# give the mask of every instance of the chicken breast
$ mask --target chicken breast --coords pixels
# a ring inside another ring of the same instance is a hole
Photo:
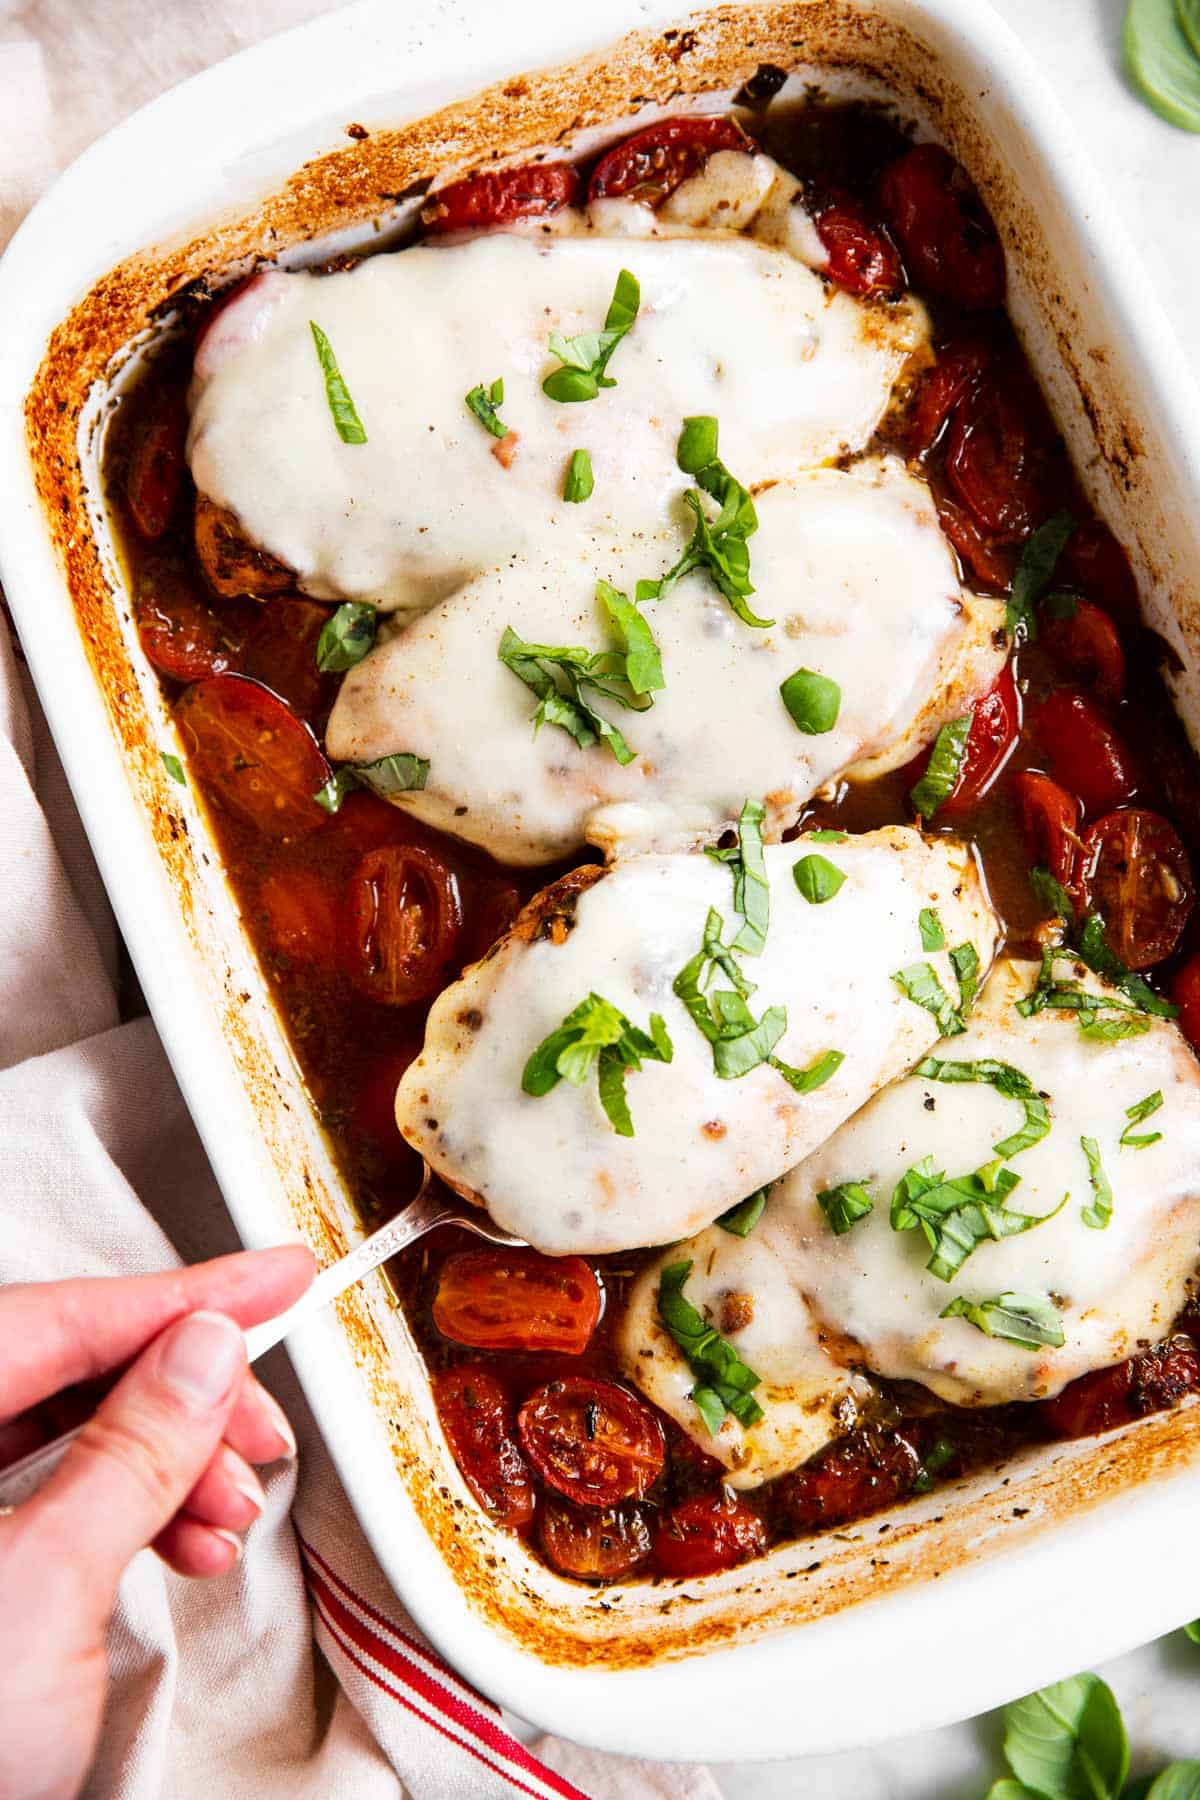
[[[871,1095],[933,1047],[939,1026],[892,977],[920,961],[919,911],[938,907],[951,947],[970,942],[982,968],[993,954],[997,928],[967,849],[947,839],[927,841],[908,828],[893,827],[834,843],[805,837],[764,851],[770,917],[761,954],[738,953],[720,971],[701,955],[707,929],[722,925],[725,946],[742,934],[730,868],[707,855],[649,855],[579,875],[545,893],[507,938],[437,999],[428,1017],[424,1049],[400,1082],[396,1116],[401,1131],[454,1189],[483,1203],[498,1222],[548,1253],[599,1252],[666,1242],[692,1234],[746,1194],[790,1168],[821,1143]],[[810,855],[822,858],[823,890],[842,883],[819,904],[804,897],[793,870]],[[945,951],[927,958],[950,1005],[956,982]],[[636,1053],[622,1083],[615,1065],[629,1049]],[[753,984],[739,1008],[734,981]],[[626,1120],[614,1091],[624,1085]]]
[[[378,645],[343,681],[327,730],[327,749],[338,762],[365,763],[406,750],[430,760],[425,788],[395,798],[425,822],[484,846],[503,862],[533,864],[564,858],[590,840],[611,855],[634,848],[678,848],[716,837],[735,818],[747,794],[764,800],[769,838],[789,827],[811,795],[862,758],[882,759],[898,744],[904,761],[948,719],[967,711],[995,676],[1007,653],[1001,602],[964,595],[928,489],[893,459],[869,459],[849,470],[814,470],[772,486],[758,501],[759,529],[752,541],[753,609],[774,623],[764,630],[740,622],[703,570],[642,611],[660,649],[664,685],[642,713],[590,695],[636,753],[624,766],[602,741],[582,750],[562,728],[532,724],[538,700],[497,654],[507,628],[529,642],[603,649],[614,641],[596,593],[595,568],[586,552],[573,562],[517,559],[470,584]],[[816,736],[801,733],[784,705],[780,684],[800,668],[834,680],[841,698],[835,724]],[[614,553],[602,573],[631,594],[639,574],[658,573],[678,555],[679,540]]]

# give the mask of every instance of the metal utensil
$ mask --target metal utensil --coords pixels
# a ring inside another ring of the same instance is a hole
[[[475,1208],[438,1189],[427,1163],[419,1190],[408,1206],[335,1263],[321,1271],[300,1299],[282,1313],[245,1331],[247,1360],[251,1364],[370,1271],[437,1226],[454,1223],[498,1245],[523,1246],[525,1242],[495,1225],[481,1208]],[[81,1428],[77,1427],[0,1471],[0,1512],[8,1511],[33,1495],[57,1467]]]

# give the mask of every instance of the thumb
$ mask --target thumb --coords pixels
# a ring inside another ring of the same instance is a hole
[[[19,1513],[22,1538],[29,1549],[88,1563],[89,1589],[106,1615],[123,1570],[136,1552],[150,1543],[174,1515],[213,1456],[237,1396],[246,1361],[243,1333],[231,1319],[219,1313],[198,1311],[175,1322],[146,1349],[86,1423],[52,1479]]]

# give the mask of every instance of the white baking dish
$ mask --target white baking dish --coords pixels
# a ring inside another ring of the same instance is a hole
[[[361,7],[327,17],[215,69],[147,108],[80,159],[25,225],[0,268],[0,570],[68,773],[153,1012],[243,1239],[262,1245],[300,1229],[326,1254],[357,1230],[268,1001],[193,797],[166,780],[158,751],[175,747],[170,722],[139,648],[94,495],[93,431],[123,347],[148,328],[148,309],[190,277],[258,251],[313,255],[310,239],[341,224],[361,238],[412,178],[575,132],[585,138],[646,105],[715,106],[761,63],[810,65],[826,86],[857,88],[877,74],[971,166],[1007,241],[1014,313],[1096,500],[1136,556],[1154,622],[1179,652],[1181,709],[1199,717],[1200,415],[1189,371],[1039,71],[980,0],[812,0],[784,6],[709,7],[683,19],[669,0],[575,0],[570,8],[415,1],[405,9]],[[422,1366],[380,1279],[293,1341],[292,1356],[352,1500],[385,1570],[422,1625],[463,1673],[518,1712],[565,1735],[626,1753],[721,1760],[830,1750],[964,1716],[1148,1638],[1194,1615],[1199,1582],[1200,1406],[1149,1420],[1105,1439],[1030,1453],[1006,1469],[711,1580],[593,1592],[559,1580],[489,1528],[469,1501],[436,1430]],[[367,145],[346,147],[349,122],[369,127]]]

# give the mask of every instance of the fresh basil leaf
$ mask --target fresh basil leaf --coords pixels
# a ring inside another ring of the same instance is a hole
[[[718,1216],[715,1223],[729,1233],[743,1239],[747,1237],[762,1217],[770,1189],[768,1184]]]
[[[839,830],[828,828],[821,828],[805,834],[810,841],[816,843],[841,843],[847,841],[847,834]]]
[[[762,1408],[752,1395],[761,1378],[739,1359],[733,1347],[715,1331],[682,1292],[693,1267],[692,1260],[681,1260],[662,1269],[657,1295],[658,1318],[681,1351],[700,1384],[700,1396],[695,1389],[692,1395],[711,1435],[719,1428],[723,1416],[717,1412],[714,1400],[748,1429],[763,1418]]]
[[[600,1050],[597,1068],[599,1097],[604,1111],[617,1134],[632,1138],[635,1134],[625,1090],[626,1066],[612,1048],[605,1047]]]
[[[823,904],[835,896],[845,881],[844,873],[820,854],[808,854],[800,859],[793,867],[793,876],[799,892],[810,904]]]
[[[636,279],[628,270],[622,270],[618,277],[602,331],[578,334],[568,340],[556,331],[550,334],[549,349],[562,365],[543,380],[542,387],[549,398],[561,403],[574,403],[596,399],[601,389],[614,387],[616,383],[605,371],[616,348],[635,322],[640,304],[640,288]]]
[[[1079,1018],[1080,1033],[1086,1038],[1101,1042],[1114,1042],[1145,1034],[1150,1028],[1151,1022],[1149,1018],[1135,1013],[1127,1014],[1117,1017],[1102,1017],[1091,1011],[1082,1011]]]
[[[752,496],[722,464],[716,454],[717,420],[706,417],[685,419],[677,446],[677,461],[684,472],[694,474],[699,486],[687,490],[683,497],[696,519],[693,535],[678,562],[659,579],[638,581],[636,592],[637,601],[665,598],[683,577],[697,568],[706,568],[711,580],[742,622],[754,628],[767,628],[775,622],[757,617],[746,603],[754,589],[749,577],[749,539],[759,527]],[[703,493],[715,500],[720,511],[711,521],[703,504]],[[699,466],[697,458],[711,445],[714,453],[709,462]]]
[[[634,1129],[626,1098],[625,1083],[627,1071],[640,1069],[644,1059],[669,1064],[674,1050],[661,1015],[651,1013],[649,1033],[643,1032],[612,1004],[593,992],[565,1018],[561,1026],[544,1038],[528,1058],[522,1076],[522,1091],[534,1098],[546,1095],[564,1079],[577,1086],[583,1086],[594,1068],[597,1074],[599,1098],[607,1117],[618,1135],[634,1136]]]
[[[678,441],[676,454],[678,466],[683,473],[697,475],[718,459],[718,420],[711,416],[685,416]]]
[[[780,693],[785,707],[797,728],[806,735],[822,735],[833,729],[839,716],[841,697],[840,686],[833,679],[801,667],[780,684]]]
[[[564,483],[563,500],[570,503],[581,503],[590,498],[594,490],[594,475],[589,452],[585,449],[575,449],[570,458]]]
[[[597,597],[604,607],[618,645],[621,662],[618,678],[623,678],[634,695],[641,697],[663,689],[665,685],[659,651],[648,622],[639,608],[622,593],[606,581],[598,580],[596,591]]]
[[[928,952],[935,952],[944,949],[946,942],[944,930],[937,912],[932,908],[922,908],[918,916],[918,922],[922,948]]]
[[[365,764],[353,764],[354,774],[359,782],[368,786],[383,798],[401,792],[424,790],[431,766],[428,759],[409,753],[395,753]]]
[[[690,1397],[700,1414],[705,1427],[710,1436],[715,1436],[723,1423],[726,1412],[725,1405],[718,1392],[710,1386],[698,1383],[691,1391]]]
[[[954,1460],[958,1450],[951,1440],[943,1437],[938,1439],[924,1458],[913,1488],[914,1493],[927,1493],[935,1486],[935,1477]]]
[[[1089,1178],[1093,1196],[1092,1205],[1083,1209],[1081,1217],[1086,1226],[1101,1230],[1107,1228],[1113,1213],[1113,1198],[1111,1186],[1102,1165],[1097,1139],[1081,1135],[1080,1143],[1088,1163]]]
[[[1053,876],[1048,868],[1036,866],[1030,870],[1029,879],[1035,894],[1050,916],[1062,919],[1070,929],[1075,925],[1075,912],[1071,900],[1062,884]]]
[[[347,671],[365,657],[374,644],[378,619],[377,609],[371,604],[350,602],[340,605],[324,624],[318,639],[316,654],[317,668],[323,672],[341,673]]]
[[[1187,1760],[1171,1764],[1161,1772],[1148,1788],[1146,1800],[1200,1800],[1200,1760]],[[1130,1791],[1126,1790],[1125,1800],[1133,1800]]]
[[[962,1316],[989,1337],[1003,1339],[1034,1350],[1043,1346],[1062,1347],[1065,1342],[1059,1315],[1044,1297],[1005,1293],[975,1303],[960,1295],[956,1297],[941,1311],[940,1318]]]
[[[1002,1778],[994,1783],[988,1790],[986,1800],[1046,1800],[1046,1796],[1026,1786],[1013,1778]]]
[[[762,834],[765,810],[761,803],[748,799],[743,804],[737,827],[738,855],[732,863],[734,886],[734,906],[743,921],[730,948],[735,951],[758,956],[765,946],[769,924],[770,889],[766,874]]]
[[[1112,1692],[1100,1678],[1088,1672],[1047,1687],[1005,1708],[1005,1756],[1015,1775],[1038,1793],[1055,1796],[1057,1800],[1117,1800],[1128,1774],[1129,1754],[1123,1722]]]
[[[1047,520],[1030,535],[1022,550],[1014,576],[1006,613],[1006,630],[1018,641],[1037,637],[1036,604],[1048,585],[1060,555],[1076,524],[1070,512],[1062,511]]]
[[[506,438],[509,429],[495,409],[503,396],[502,382],[493,382],[489,390],[479,383],[464,396],[464,404],[489,433],[498,439]]]
[[[1185,1635],[1194,1643],[1200,1645],[1200,1619],[1185,1625],[1183,1628]]]
[[[1107,944],[1104,921],[1098,913],[1092,912],[1085,918],[1075,948],[1078,958],[1093,972],[1110,981],[1140,1010],[1157,1017],[1176,1018],[1179,1009],[1156,994],[1139,974],[1130,970]]]
[[[931,1013],[937,1024],[942,1037],[960,1034],[965,1030],[964,1022],[933,968],[928,962],[917,962],[892,974],[891,978],[906,998]]]
[[[339,367],[328,337],[319,325],[310,319],[310,327],[318,359],[324,376],[327,401],[334,424],[340,438],[345,444],[358,445],[368,442],[367,436]]]
[[[322,808],[331,814],[338,814],[347,793],[358,787],[359,783],[353,768],[347,765],[334,769],[326,782],[314,793],[313,798]]]
[[[1123,34],[1123,59],[1132,81],[1155,112],[1172,124],[1194,132],[1200,131],[1200,56],[1196,51],[1196,9],[1190,0],[1142,0],[1131,0],[1126,10]]]
[[[1042,1140],[1051,1128],[1050,1112],[1045,1100],[1038,1094],[1028,1076],[1013,1066],[995,1059],[978,1059],[974,1061],[949,1061],[927,1056],[914,1071],[916,1077],[946,1083],[984,1083],[991,1086],[1004,1097],[1018,1101],[1023,1107],[1024,1121],[1021,1129],[992,1146],[994,1155],[1005,1161]]]
[[[631,659],[638,681],[654,680],[657,653],[647,627],[643,637],[641,629],[646,622],[634,614],[624,596],[604,582],[597,589],[627,650],[592,652],[581,646],[556,646],[528,643],[507,626],[498,649],[499,660],[538,696],[539,704],[532,717],[535,735],[545,723],[560,726],[585,750],[603,741],[623,766],[636,756],[619,729],[587,700],[583,690],[587,687],[627,708],[640,710],[628,674]]]
[[[775,1006],[767,1009],[758,1021],[735,1036],[719,1036],[713,1044],[714,1068],[719,1079],[739,1079],[768,1059],[786,1031],[787,1016],[785,1007]],[[712,997],[719,1002],[723,997],[718,993]]]
[[[905,1172],[894,1188],[890,1205],[890,1227],[897,1232],[915,1228],[919,1222],[917,1215],[912,1209],[914,1203],[924,1195],[939,1186],[944,1180],[944,1173],[935,1173],[932,1156],[926,1156],[921,1162]]]
[[[1067,1195],[1054,1212],[1044,1215],[1028,1214],[1009,1209],[1004,1202],[1019,1180],[1012,1171],[990,1165],[986,1181],[982,1170],[938,1185],[911,1202],[911,1209],[923,1231],[931,1251],[926,1270],[940,1280],[949,1281],[978,1246],[987,1241],[998,1241],[1032,1230],[1054,1218],[1066,1202]]]
[[[817,1193],[817,1201],[835,1235],[844,1235],[859,1221],[873,1211],[873,1201],[865,1183],[850,1181]]]
[[[950,949],[949,957],[959,988],[959,1013],[964,1018],[970,1011],[977,993],[979,961],[975,947],[969,941]]]
[[[772,1068],[782,1075],[794,1091],[803,1094],[811,1093],[821,1087],[837,1072],[844,1060],[844,1053],[832,1049],[819,1054],[807,1068],[797,1068],[772,1055],[768,1060]]]
[[[940,727],[923,774],[910,792],[909,799],[915,813],[924,819],[931,819],[953,791],[958,781],[973,714],[967,714]]]
[[[172,753],[160,752],[161,759],[165,770],[172,780],[182,786],[187,786],[187,780],[182,763],[179,757]]]

